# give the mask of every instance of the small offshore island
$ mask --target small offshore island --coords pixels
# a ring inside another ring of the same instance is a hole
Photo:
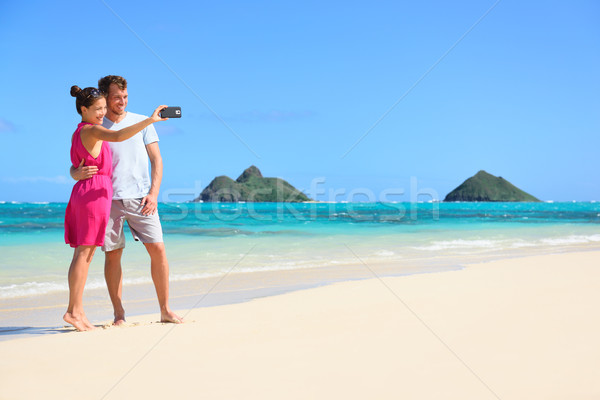
[[[246,169],[235,181],[226,175],[215,177],[193,202],[318,202],[309,198],[303,193],[281,178],[265,178],[257,167],[253,165]],[[444,202],[541,202],[541,200],[518,188],[503,178],[492,175],[481,169],[477,174],[467,179],[445,197]]]
[[[445,197],[444,202],[540,202],[542,201],[518,188],[503,178],[492,175],[481,169],[477,174],[463,182],[462,184],[452,191]]]
[[[244,171],[235,181],[227,176],[219,176],[213,179],[210,184],[206,187],[194,201],[195,202],[302,202],[311,201],[306,195],[281,178],[265,178],[257,167],[253,165]]]

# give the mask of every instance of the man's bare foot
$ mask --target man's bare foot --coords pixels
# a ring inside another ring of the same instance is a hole
[[[86,324],[84,320],[81,315],[75,315],[72,313],[66,312],[63,317],[63,320],[68,323],[75,327],[78,331],[86,331],[91,329]]]
[[[164,323],[172,323],[179,324],[184,322],[183,318],[180,317],[172,311],[168,310],[170,311],[161,312],[161,322]]]
[[[119,326],[125,323],[125,311],[122,306],[115,306],[114,311],[114,318],[113,325],[118,326]]]

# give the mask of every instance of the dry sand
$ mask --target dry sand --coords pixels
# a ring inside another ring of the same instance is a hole
[[[158,314],[131,318],[128,327],[101,329],[91,332],[58,334],[0,342],[0,399],[269,399],[600,399],[600,252],[595,251],[504,260],[470,266],[459,271],[347,282],[258,299],[245,303],[191,310],[184,325],[155,324]]]

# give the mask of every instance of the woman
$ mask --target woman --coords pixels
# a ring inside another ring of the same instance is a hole
[[[95,88],[89,87],[82,90],[77,86],[72,86],[70,93],[76,100],[76,108],[82,119],[72,137],[71,158],[74,167],[95,165],[98,169],[97,174],[88,179],[78,181],[74,186],[66,211],[65,220],[65,242],[75,249],[68,276],[69,288],[69,305],[63,319],[80,331],[90,330],[95,328],[87,319],[83,310],[83,293],[89,266],[97,246],[102,246],[109,216],[112,197],[112,159],[110,149],[106,141],[113,142],[123,141],[131,137],[154,122],[167,120],[159,116],[160,111],[167,106],[159,106],[154,112],[151,117],[129,127],[116,131],[109,130],[101,126],[106,110],[106,100],[104,94]]]

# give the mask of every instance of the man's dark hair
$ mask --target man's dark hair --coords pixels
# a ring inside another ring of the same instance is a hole
[[[98,86],[99,90],[103,92],[108,95],[110,85],[113,83],[117,85],[119,89],[123,90],[127,88],[127,83],[126,79],[120,76],[113,75],[109,75],[99,79]]]

